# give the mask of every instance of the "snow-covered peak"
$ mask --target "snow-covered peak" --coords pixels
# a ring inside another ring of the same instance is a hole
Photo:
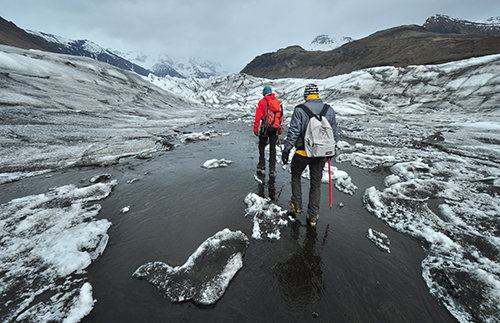
[[[474,24],[485,24],[489,25],[500,26],[500,16],[495,17],[491,17],[485,20],[481,21],[469,21],[462,19],[446,15],[441,14],[437,14],[430,18],[433,18],[438,21],[441,20],[445,20],[453,22],[467,23]]]
[[[43,38],[48,41],[54,43],[62,44],[67,45],[74,41],[63,37],[47,33],[30,30],[27,30],[25,31],[36,36]]]
[[[73,47],[77,46],[93,54],[98,55],[102,53],[106,53],[106,54],[118,56],[118,55],[109,50],[106,49],[91,41],[87,40],[73,40],[69,39],[59,36],[47,33],[34,31],[28,29],[27,32],[40,37],[55,45],[61,49],[62,47],[67,48]]]
[[[161,54],[157,59],[154,65],[149,69],[157,76],[163,77],[168,75],[186,78],[210,78],[210,77],[226,75],[227,71],[222,67],[220,63],[210,61],[196,57],[185,58],[174,60],[165,54]]]
[[[436,20],[443,20],[441,19],[452,21],[457,21],[455,22],[461,21],[461,19],[454,17],[446,15],[441,14],[437,14],[429,18],[434,18]]]
[[[219,76],[227,74],[227,71],[223,69],[222,65],[218,62],[214,62],[202,59],[198,57],[191,57],[176,61],[174,64],[174,68],[186,77],[203,78],[208,78],[214,76]]]
[[[140,51],[122,51],[114,49],[107,49],[110,51],[128,60],[133,63],[143,67],[147,69],[149,69],[156,63],[156,59],[151,55],[139,50]]]
[[[168,64],[173,66],[174,64],[174,63],[173,59],[166,54],[160,54],[157,59],[156,64],[160,63],[163,64]]]
[[[168,75],[171,76],[185,78],[210,78],[210,77],[226,75],[227,72],[220,63],[207,60],[197,57],[187,57],[179,59],[174,59],[165,53],[158,55],[160,56],[148,55],[141,51],[123,52],[113,51],[118,53],[123,57],[134,63],[142,66],[153,72],[156,76],[163,77]]]
[[[341,38],[337,40],[336,38],[331,37],[328,35],[323,34],[323,35],[316,36],[312,42],[310,43],[309,48],[311,50],[331,50],[341,46],[345,44],[346,43],[353,41],[353,38],[349,37],[341,37]]]
[[[496,16],[498,17],[491,17],[485,20],[480,22],[481,23],[486,24],[490,24],[496,26],[500,26],[500,16]]]
[[[491,17],[485,20],[481,21],[470,21],[450,16],[441,14],[437,14],[428,18],[424,24],[424,28],[425,27],[432,23],[445,24],[450,24],[456,26],[461,26],[467,28],[473,28],[477,31],[478,30],[496,30],[500,29],[500,16],[495,17]]]

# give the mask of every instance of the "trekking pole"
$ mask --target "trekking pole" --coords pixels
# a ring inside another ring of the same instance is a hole
[[[283,153],[282,146],[282,145],[279,134],[277,135],[280,148],[281,153]]]
[[[329,180],[329,184],[330,202],[330,208],[332,208],[332,190],[332,184],[331,167],[331,158],[328,158],[328,168]]]

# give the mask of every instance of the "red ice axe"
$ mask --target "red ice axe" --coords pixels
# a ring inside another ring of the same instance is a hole
[[[331,158],[328,158],[328,168],[329,180],[329,184],[330,202],[330,208],[332,208],[332,183],[331,166]]]

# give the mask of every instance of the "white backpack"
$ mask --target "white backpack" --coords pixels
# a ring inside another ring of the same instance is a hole
[[[333,130],[328,120],[324,117],[330,107],[325,104],[319,115],[315,115],[306,105],[302,104],[298,106],[303,109],[307,113],[310,118],[304,136],[304,144],[307,157],[331,157],[335,155],[335,148],[336,144]]]

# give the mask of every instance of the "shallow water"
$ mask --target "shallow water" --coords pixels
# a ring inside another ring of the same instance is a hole
[[[353,196],[334,191],[334,205],[331,210],[328,205],[328,186],[323,184],[320,219],[315,230],[306,226],[304,216],[298,216],[297,221],[281,229],[281,240],[251,240],[243,260],[245,264],[230,283],[224,295],[214,306],[198,306],[191,302],[172,303],[147,282],[132,277],[133,272],[144,263],[158,260],[173,266],[181,266],[203,241],[222,229],[240,230],[250,238],[252,234],[252,220],[245,215],[244,197],[251,192],[274,196],[275,203],[285,208],[290,195],[290,175],[280,168],[274,186],[256,182],[257,142],[249,127],[240,123],[224,123],[219,132],[231,132],[230,136],[221,136],[180,146],[171,151],[158,153],[150,160],[127,158],[112,166],[97,168],[77,168],[3,185],[0,202],[4,203],[15,197],[46,192],[50,187],[72,183],[81,185],[97,174],[108,173],[118,183],[109,197],[99,202],[103,206],[98,217],[107,219],[114,225],[108,230],[109,242],[104,253],[87,269],[96,302],[92,311],[82,322],[217,322],[225,321],[258,322],[294,321],[361,322],[457,322],[454,318],[432,298],[422,278],[421,265],[424,253],[418,242],[402,235],[389,228],[363,208],[362,193],[370,186],[382,187],[384,177],[390,173],[388,169],[363,170],[344,163],[331,165],[347,172],[358,189]],[[391,243],[391,253],[381,251],[367,237],[368,228],[387,234]],[[231,160],[232,164],[225,168],[207,169],[201,167],[205,161],[213,158]],[[191,128],[195,132],[210,129],[210,124]],[[130,206],[129,213],[119,213],[124,206]],[[308,180],[303,180],[304,191],[307,192]]]

